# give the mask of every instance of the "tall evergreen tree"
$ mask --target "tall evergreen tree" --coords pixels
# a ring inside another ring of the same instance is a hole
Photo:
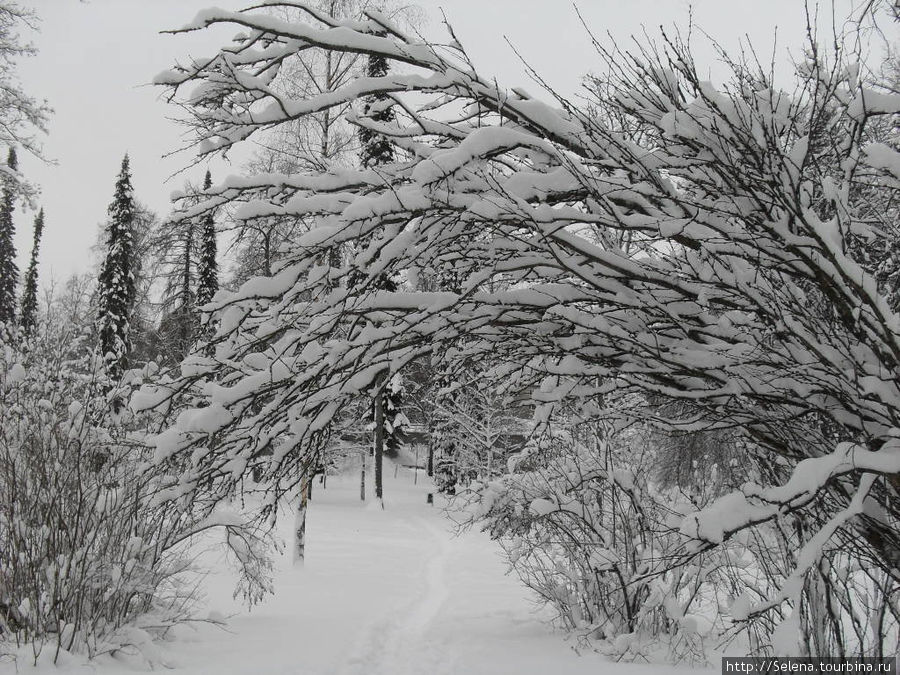
[[[135,279],[132,264],[133,259],[135,206],[128,155],[123,158],[120,172],[116,182],[114,198],[108,209],[109,217],[106,230],[107,253],[98,278],[99,290],[98,323],[99,343],[100,351],[110,359],[110,372],[115,377],[120,375],[126,366],[131,347],[130,321],[136,295]]]
[[[26,272],[24,288],[21,305],[20,325],[26,334],[30,333],[36,323],[37,305],[38,255],[44,226],[44,212],[42,208],[35,217],[33,235],[33,245],[29,265]]]
[[[217,242],[215,224],[215,217],[212,211],[205,215],[201,224],[200,239],[200,253],[198,275],[198,285],[196,297],[197,305],[201,306],[211,301],[219,287],[217,260]],[[212,186],[211,175],[207,170],[204,183],[203,189],[207,190]]]
[[[400,387],[393,387],[393,379],[387,382],[379,381],[380,392],[374,398],[372,415],[374,422],[374,467],[375,495],[380,501],[383,497],[383,457],[387,448],[390,456],[396,456],[401,442]],[[374,130],[362,126],[359,131],[361,146],[361,164],[368,168],[391,163],[395,158],[394,147],[386,137]],[[366,101],[363,112],[365,116],[374,122],[382,124],[388,123],[394,119],[393,100],[385,94],[376,94]],[[374,78],[387,76],[390,68],[388,60],[383,55],[369,55],[367,63],[367,75]],[[382,290],[397,291],[396,282],[387,275],[381,275],[377,281],[377,287]]]
[[[18,281],[18,271],[14,241],[15,228],[13,220],[13,214],[15,206],[16,182],[12,176],[7,174],[3,179],[2,203],[0,201],[0,324],[6,323],[12,325],[15,320],[16,301],[15,294]],[[7,163],[10,171],[14,173],[17,169],[16,150],[10,146]]]

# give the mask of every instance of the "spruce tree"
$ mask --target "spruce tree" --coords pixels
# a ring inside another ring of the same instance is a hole
[[[120,376],[126,366],[131,347],[130,321],[136,295],[134,272],[132,268],[135,207],[128,154],[122,160],[120,173],[116,182],[114,198],[108,209],[109,217],[106,230],[107,254],[101,268],[98,284],[98,320],[99,346],[101,353],[109,359],[110,374],[114,377]]]
[[[10,175],[5,175],[3,179],[2,204],[0,202],[0,324],[13,324],[15,320],[16,301],[15,294],[18,281],[18,269],[16,263],[16,253],[14,243],[15,228],[13,219],[16,191],[16,180]],[[8,157],[7,164],[11,172],[15,172],[17,168],[17,159],[15,149],[10,147]]]
[[[38,213],[34,221],[33,244],[29,265],[26,272],[24,288],[21,304],[20,326],[27,335],[32,331],[36,322],[37,310],[37,298],[38,258],[40,243],[44,227],[44,212],[42,208]]]
[[[214,215],[211,211],[203,217],[200,234],[200,252],[198,276],[197,305],[201,306],[211,301],[219,287],[217,261],[217,242]],[[211,175],[207,170],[203,187],[205,192],[212,186]]]
[[[401,376],[397,372],[385,386],[383,394],[383,404],[385,420],[385,441],[384,454],[392,459],[398,457],[400,448],[404,441],[404,434],[407,421],[401,410],[402,398],[402,383]]]
[[[395,158],[394,148],[390,141],[384,136],[371,129],[361,127],[359,132],[361,144],[361,160],[364,167],[368,168],[393,162]],[[364,107],[364,115],[373,121],[384,124],[394,120],[394,112],[391,106],[392,100],[385,94],[377,94],[369,98]],[[369,55],[367,65],[367,77],[385,77],[389,71],[389,64],[387,59],[380,55]]]
[[[380,378],[378,385],[383,385],[373,401],[375,497],[381,501],[383,494],[383,456],[387,450],[390,456],[396,456],[401,442],[400,387],[393,387],[393,379],[386,383]],[[371,129],[361,127],[359,132],[361,144],[361,164],[368,169],[393,162],[395,158],[394,147],[386,137]],[[364,107],[364,115],[373,121],[383,124],[388,123],[395,118],[391,99],[385,93],[369,97]],[[367,65],[367,76],[372,77],[385,77],[389,71],[389,61],[382,55],[369,55]],[[397,284],[389,275],[383,274],[376,281],[378,290],[397,291]],[[350,277],[350,283],[360,280],[362,275],[358,274]]]

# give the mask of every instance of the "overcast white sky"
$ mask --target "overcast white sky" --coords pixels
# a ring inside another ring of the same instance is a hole
[[[199,180],[201,170],[165,183],[167,177],[187,163],[187,157],[163,158],[163,154],[180,146],[180,129],[166,118],[176,112],[158,99],[159,91],[145,83],[186,55],[209,55],[235,31],[228,28],[185,36],[160,35],[158,31],[188,22],[198,10],[214,5],[235,10],[252,2],[243,0],[19,0],[42,17],[41,33],[31,36],[40,54],[21,63],[20,72],[27,91],[46,100],[56,109],[45,144],[46,153],[58,163],[48,167],[25,157],[22,168],[30,179],[40,185],[47,222],[41,253],[41,274],[44,284],[52,277],[59,280],[86,268],[99,223],[103,222],[123,153],[131,154],[136,197],[164,216],[168,209],[168,196],[188,178]],[[523,85],[534,94],[538,93],[503,37],[507,37],[546,79],[563,91],[574,92],[581,76],[597,63],[592,47],[571,3],[566,0],[420,0],[427,16],[426,35],[441,36],[441,7],[483,74],[496,76],[505,87]],[[578,7],[596,34],[610,32],[619,39],[661,25],[686,27],[690,3],[696,23],[732,52],[747,35],[761,54],[770,54],[778,26],[778,58],[787,71],[787,49],[797,54],[804,36],[805,17],[803,0],[616,0],[579,0]],[[30,245],[33,213],[16,213],[18,252],[23,269]],[[714,66],[712,50],[699,47],[696,61]],[[854,0],[836,0],[838,17],[846,15]],[[239,165],[217,171],[239,172]]]

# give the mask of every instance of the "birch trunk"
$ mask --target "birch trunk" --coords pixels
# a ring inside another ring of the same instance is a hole
[[[310,480],[308,474],[305,474],[301,481],[300,496],[297,511],[295,515],[295,532],[294,565],[303,565],[305,555],[306,519],[308,507]]]

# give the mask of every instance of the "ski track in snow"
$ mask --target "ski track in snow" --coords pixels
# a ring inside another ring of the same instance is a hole
[[[430,536],[434,550],[420,574],[419,585],[419,597],[398,616],[389,611],[368,624],[361,644],[341,671],[339,675],[395,675],[399,673],[427,672],[436,675],[450,675],[454,673],[452,655],[438,645],[423,640],[423,636],[439,612],[449,593],[445,578],[446,565],[452,548],[451,535],[425,518],[416,516],[413,521]]]

